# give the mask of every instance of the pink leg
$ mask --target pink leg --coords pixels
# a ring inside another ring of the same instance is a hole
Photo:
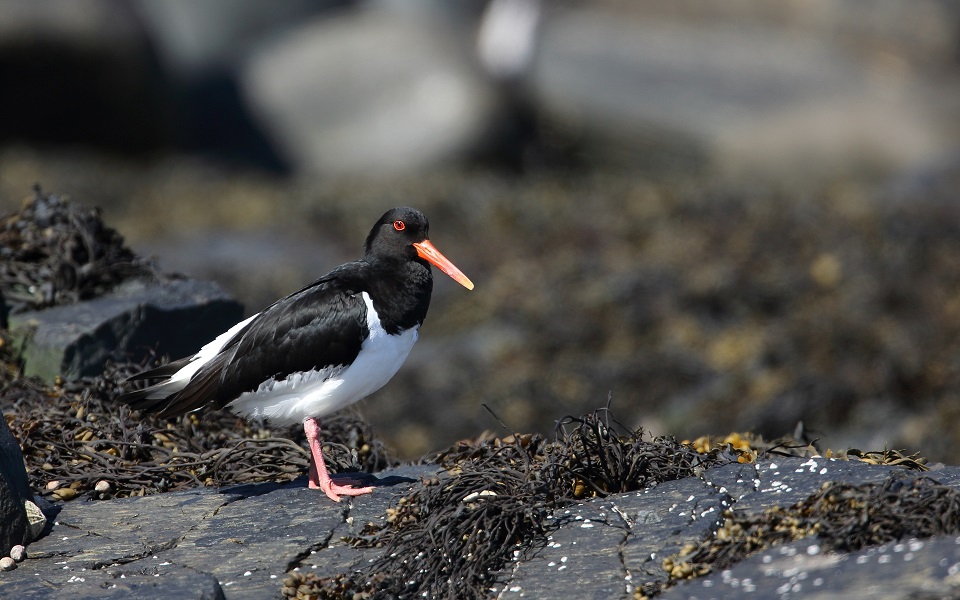
[[[309,481],[308,485],[310,489],[321,489],[332,501],[340,502],[340,495],[355,496],[372,492],[373,487],[355,488],[349,485],[339,485],[333,482],[325,465],[318,436],[320,428],[316,418],[311,417],[304,420],[304,431],[310,447],[312,456],[309,472]]]

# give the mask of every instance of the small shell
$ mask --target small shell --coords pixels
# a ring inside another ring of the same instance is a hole
[[[30,542],[38,538],[47,524],[47,518],[36,504],[29,500],[25,500],[24,505],[27,515]]]
[[[475,492],[469,494],[462,499],[461,502],[468,503],[473,501],[481,497],[497,496],[497,493],[491,490],[481,490],[483,491]]]

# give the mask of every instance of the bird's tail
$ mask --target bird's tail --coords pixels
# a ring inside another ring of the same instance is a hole
[[[118,397],[117,401],[129,405],[132,409],[148,413],[161,412],[166,408],[173,396],[183,389],[186,385],[186,381],[169,380],[138,390],[128,392]]]
[[[127,379],[128,382],[136,381],[161,379],[164,380],[147,387],[125,393],[118,397],[117,401],[129,405],[132,409],[144,412],[162,412],[167,406],[172,397],[186,387],[190,378],[177,378],[176,375],[190,362],[190,358],[185,358],[135,375]]]

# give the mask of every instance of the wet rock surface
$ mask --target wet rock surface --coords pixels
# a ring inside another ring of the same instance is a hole
[[[844,554],[824,554],[815,539],[798,541],[762,552],[729,569],[678,585],[658,597],[667,600],[700,600],[737,597],[746,594],[760,598],[876,598],[895,599],[918,598],[956,598],[958,587],[956,575],[960,559],[960,540],[955,536],[941,536],[924,540],[910,539]]]
[[[0,580],[0,592],[10,597],[43,598],[58,590],[91,598],[109,597],[176,598],[264,598],[277,596],[286,571],[296,568],[315,551],[345,552],[339,537],[357,533],[366,522],[382,516],[393,494],[434,469],[424,467],[393,470],[380,474],[377,492],[352,505],[333,503],[306,487],[304,479],[287,485],[267,483],[190,491],[99,502],[75,502],[64,504],[51,534],[30,546],[30,558],[6,578]],[[354,550],[334,565],[346,571],[363,557],[362,553]]]
[[[106,501],[81,501],[65,503],[50,534],[30,546],[30,558],[0,578],[0,590],[5,597],[44,598],[57,591],[75,598],[198,598],[255,599],[278,596],[285,577],[292,571],[328,577],[358,569],[384,550],[376,548],[357,548],[343,539],[358,535],[367,522],[382,522],[388,509],[422,480],[439,475],[437,466],[404,466],[379,473],[374,493],[335,505],[308,488],[302,478],[287,484],[262,483]],[[665,483],[643,491],[590,500],[563,508],[550,515],[552,530],[545,545],[507,565],[501,582],[490,596],[503,598],[538,597],[631,598],[636,590],[668,581],[660,562],[683,546],[713,536],[724,510],[756,511],[773,506],[786,506],[814,493],[826,482],[879,482],[899,468],[820,458],[784,457],[752,464],[731,464],[706,470],[703,475]],[[725,570],[668,587],[661,598],[710,598],[756,590],[760,597],[785,594],[798,598],[841,593],[848,597],[904,597],[924,590],[955,594],[960,548],[954,536],[902,540],[849,553],[825,551],[814,536],[796,542],[773,546]],[[942,467],[927,475],[960,490],[960,467]]]

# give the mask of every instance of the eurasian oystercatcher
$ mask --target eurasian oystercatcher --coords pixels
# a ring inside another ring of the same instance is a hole
[[[357,488],[333,482],[327,470],[318,438],[319,418],[347,406],[380,389],[396,373],[411,350],[428,309],[433,283],[430,263],[470,290],[474,284],[428,241],[428,218],[415,209],[401,207],[387,211],[375,224],[366,239],[364,258],[339,266],[310,285],[278,301],[261,312],[233,326],[193,355],[135,376],[130,380],[163,380],[149,387],[122,395],[119,400],[138,410],[172,417],[207,406],[226,408],[243,417],[262,418],[279,425],[302,422],[312,455],[308,487],[323,490],[331,500],[372,492],[372,487]]]

